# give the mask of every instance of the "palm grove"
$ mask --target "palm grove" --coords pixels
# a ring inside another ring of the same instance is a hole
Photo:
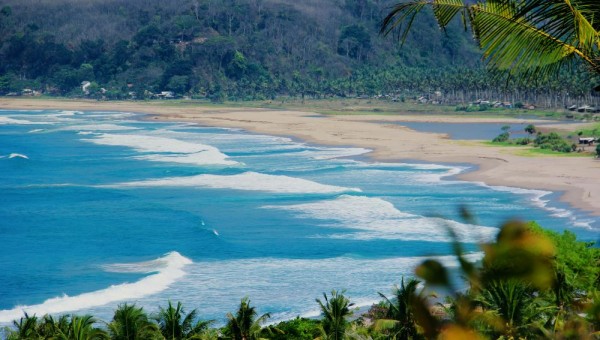
[[[578,103],[592,103],[594,79],[579,68],[558,77],[539,77],[530,82],[522,82],[481,66],[481,54],[457,20],[447,25],[445,34],[439,34],[431,14],[416,22],[402,49],[395,40],[382,38],[378,32],[381,19],[394,2],[390,0],[293,1],[289,0],[206,0],[148,1],[0,0],[0,95],[20,94],[27,90],[55,96],[69,96],[111,99],[147,99],[167,90],[175,95],[216,101],[231,100],[256,100],[295,97],[336,97],[385,95],[395,99],[438,92],[445,94],[443,100],[452,104],[483,98],[516,102],[533,102],[556,107]],[[82,82],[91,82],[83,91]]]

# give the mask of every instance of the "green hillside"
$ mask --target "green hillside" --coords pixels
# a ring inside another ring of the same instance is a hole
[[[541,80],[534,85],[525,85],[506,80],[503,75],[492,75],[483,68],[480,54],[468,33],[457,22],[442,34],[431,17],[418,20],[403,47],[394,37],[379,36],[379,24],[394,1],[372,0],[222,0],[179,0],[169,1],[147,0],[0,0],[0,94],[20,94],[25,88],[51,95],[84,96],[109,99],[148,98],[169,90],[175,95],[211,99],[215,101],[268,99],[283,96],[303,97],[388,95],[393,98],[442,92],[444,101],[456,103],[481,98],[515,101],[545,101],[544,106],[563,106],[570,98],[589,95],[593,82],[580,74],[570,74],[563,79]],[[92,83],[82,91],[81,84],[85,81]]]

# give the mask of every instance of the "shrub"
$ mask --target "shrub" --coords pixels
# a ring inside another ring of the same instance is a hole
[[[534,145],[540,148],[559,152],[563,152],[568,153],[573,151],[572,146],[569,142],[565,141],[561,136],[554,132],[552,132],[546,135],[539,133],[534,141]]]
[[[524,131],[531,135],[533,134],[537,131],[534,125],[533,124],[529,124],[529,125],[525,127]]]
[[[504,132],[500,134],[497,137],[492,140],[492,142],[497,143],[504,142],[508,141],[510,135],[508,132]]]
[[[596,147],[596,151],[597,157],[599,157],[600,159],[600,145],[599,143]]]
[[[527,145],[531,143],[531,139],[527,137],[523,137],[525,138],[518,138],[514,140],[514,144],[521,145]]]
[[[490,109],[491,107],[491,105],[487,104],[480,104],[479,107],[478,111],[486,111]]]

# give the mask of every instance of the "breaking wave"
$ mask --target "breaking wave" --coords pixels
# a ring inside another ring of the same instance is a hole
[[[91,308],[119,301],[137,299],[163,291],[186,274],[184,267],[192,263],[192,261],[176,252],[171,252],[160,258],[151,261],[127,264],[117,264],[107,265],[102,267],[105,271],[123,273],[147,273],[151,275],[145,277],[136,282],[113,285],[107,288],[74,296],[65,295],[49,299],[38,305],[17,306],[9,310],[0,310],[0,323],[6,323],[21,317],[24,312],[33,315],[57,314]]]
[[[253,172],[245,172],[240,174],[227,176],[206,174],[187,177],[177,177],[122,183],[109,186],[113,187],[200,187],[218,189],[227,189],[295,194],[324,194],[350,192],[360,192],[360,189],[321,184],[313,181],[292,177],[280,175],[271,175]]]

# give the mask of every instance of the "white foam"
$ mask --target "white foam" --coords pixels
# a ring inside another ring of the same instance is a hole
[[[437,174],[430,174],[418,175],[418,178],[423,181],[431,183],[446,184],[468,183],[491,189],[495,191],[506,192],[527,197],[532,205],[549,212],[552,217],[568,219],[572,226],[581,228],[592,229],[591,224],[595,222],[589,220],[581,221],[578,218],[572,211],[567,209],[548,206],[550,199],[542,199],[545,197],[553,193],[550,191],[504,186],[497,186],[489,185],[483,182],[478,182],[476,181],[470,182],[458,180],[443,180],[443,177],[457,175],[468,168],[457,167],[455,170],[451,168],[448,172],[441,175]]]
[[[458,166],[454,167],[433,167],[429,168],[419,165],[419,167],[415,167],[415,169],[429,170],[440,169],[446,169],[446,172],[432,173],[418,174],[416,177],[419,181],[427,183],[446,184],[465,183],[460,181],[454,181],[444,180],[444,178],[454,176],[459,174],[467,170],[467,167],[462,167]]]
[[[190,132],[172,131],[178,127],[171,126],[169,129],[158,130],[161,136],[183,140],[205,141],[210,144],[216,143],[225,147],[231,152],[243,153],[243,154],[285,150],[296,150],[306,148],[304,144],[294,142],[288,138],[264,135],[244,134],[239,134],[212,132],[196,133]],[[194,130],[201,130],[202,128],[198,127]]]
[[[553,193],[550,191],[501,186],[491,186],[484,183],[476,183],[482,186],[490,188],[496,191],[507,192],[529,197],[530,201],[533,205],[549,212],[551,216],[566,219],[575,227],[588,229],[592,229],[593,220],[580,220],[573,211],[567,209],[548,206],[550,200],[542,199],[547,196]]]
[[[135,130],[139,130],[140,128],[106,123],[107,124],[93,124],[77,125],[67,126],[60,129],[60,130],[71,131],[85,130],[92,131],[120,131]]]
[[[101,134],[92,139],[82,139],[96,144],[104,145],[129,147],[134,149],[139,152],[158,153],[171,153],[180,155],[149,155],[139,156],[140,158],[157,161],[162,161],[188,163],[194,158],[194,164],[203,165],[239,165],[239,163],[234,161],[228,160],[228,156],[222,153],[216,148],[211,146],[198,143],[194,143],[175,139],[148,135],[116,134]]]
[[[27,120],[20,119],[16,119],[4,116],[0,116],[0,125],[29,125],[46,124],[50,124],[48,123],[39,123]]]
[[[25,159],[29,159],[29,157],[23,154],[15,153],[11,153],[8,157],[9,159],[18,158]]]
[[[349,157],[361,155],[368,153],[372,151],[371,149],[359,148],[318,148],[314,150],[310,150],[304,151],[297,153],[297,155],[308,156],[314,159],[321,160],[325,160],[338,158],[345,157]]]
[[[322,299],[323,292],[329,293],[331,289],[347,289],[345,294],[353,302],[363,306],[380,300],[377,292],[389,292],[393,285],[400,282],[402,276],[413,276],[415,267],[427,258],[438,259],[445,267],[454,268],[458,266],[455,256],[448,256],[413,256],[372,259],[347,256],[307,259],[261,258],[220,261],[208,261],[197,263],[190,267],[188,275],[169,290],[169,298],[174,299],[182,299],[193,305],[201,305],[207,318],[222,318],[223,311],[234,310],[239,304],[240,295],[231,294],[232,291],[239,291],[252,298],[253,304],[261,308],[260,312],[272,312],[273,318],[268,322],[275,322],[293,318],[297,316],[318,316],[316,298]],[[146,306],[154,306],[164,304],[165,296],[160,296],[143,301]],[[482,253],[473,253],[466,256],[469,261],[479,261],[482,257]],[[212,304],[205,304],[208,300],[217,302]]]
[[[28,133],[38,133],[44,131],[44,129],[35,129],[28,131]]]
[[[306,194],[321,194],[351,192],[351,191],[360,192],[360,189],[335,186],[322,184],[304,179],[280,175],[271,175],[253,172],[245,172],[240,174],[227,176],[206,174],[186,177],[176,177],[124,183],[110,186],[113,187],[199,187],[221,189],[227,189],[271,192],[275,193]]]
[[[63,111],[59,111],[59,113],[53,114],[53,115],[57,117],[66,116],[71,116],[80,115],[84,113],[80,111],[73,111],[65,110]]]
[[[66,295],[49,299],[38,305],[22,306],[17,306],[13,309],[0,311],[0,322],[5,323],[22,317],[24,312],[33,315],[57,314],[91,308],[115,302],[136,299],[163,291],[186,274],[183,268],[193,262],[176,252],[171,252],[160,258],[153,261],[129,264],[118,264],[108,265],[103,268],[107,271],[125,273],[156,273],[143,278],[137,282],[114,285],[104,289],[71,297]]]
[[[400,240],[413,240],[439,242],[446,242],[451,241],[447,232],[448,227],[452,228],[462,242],[480,242],[492,239],[497,232],[496,228],[464,224],[449,220],[414,215],[401,212],[390,203],[382,199],[360,196],[343,195],[335,199],[302,204],[281,206],[267,206],[263,208],[277,209],[291,211],[301,218],[318,219],[335,222],[324,225],[330,227],[358,230],[354,233],[348,233],[327,235],[331,238],[368,240],[377,239]]]
[[[232,161],[221,160],[219,156],[221,156],[210,152],[199,152],[201,153],[183,154],[156,154],[137,156],[133,157],[136,159],[158,162],[166,162],[183,164],[200,165],[241,165],[241,163]]]

